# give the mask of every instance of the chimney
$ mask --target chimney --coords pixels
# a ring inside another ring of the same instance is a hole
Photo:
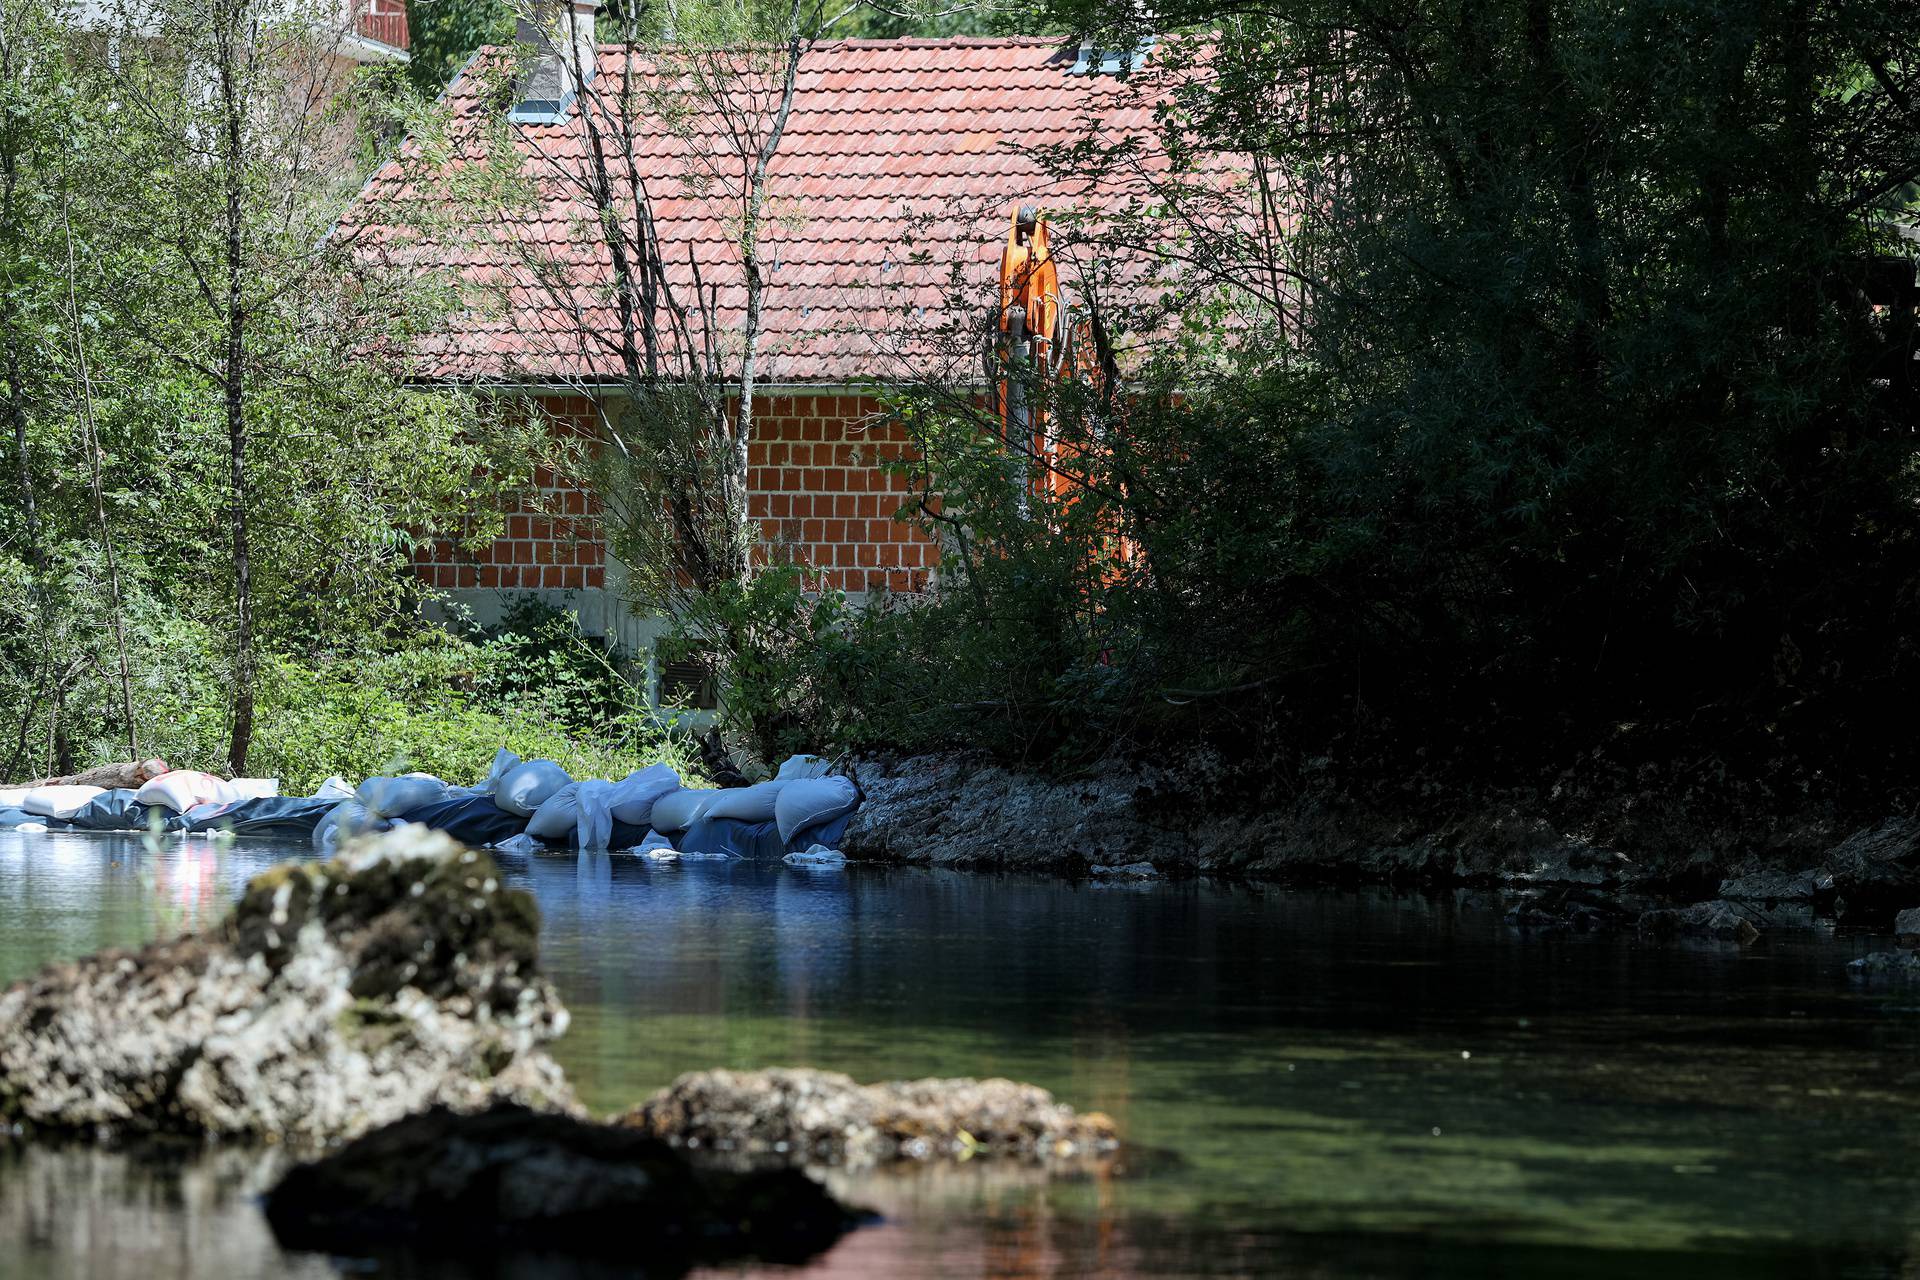
[[[516,103],[510,118],[522,123],[556,123],[564,119],[585,80],[591,80],[596,69],[595,19],[602,0],[523,0],[515,30],[520,66],[516,86]]]

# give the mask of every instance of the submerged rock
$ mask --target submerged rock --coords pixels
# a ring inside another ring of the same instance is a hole
[[[1901,946],[1911,948],[1920,945],[1920,908],[1912,908],[1902,911],[1895,917],[1894,928],[1896,940]]]
[[[756,1072],[708,1071],[684,1075],[618,1121],[680,1145],[751,1159],[861,1165],[897,1160],[928,1160],[988,1154],[1035,1160],[1076,1157],[1115,1150],[1118,1130],[1102,1113],[1078,1113],[1038,1087],[1000,1079],[928,1079],[861,1085],[842,1074],[804,1069],[771,1069]]]
[[[1095,865],[1088,867],[1089,874],[1094,877],[1127,880],[1142,880],[1159,878],[1161,874],[1151,862],[1142,861],[1121,865]]]
[[[1637,928],[1642,937],[1660,940],[1688,938],[1722,941],[1743,944],[1752,942],[1760,936],[1759,930],[1749,916],[1730,903],[1710,900],[1684,907],[1650,910],[1640,916]]]
[[[539,1048],[565,1030],[568,1014],[537,968],[538,915],[530,895],[504,888],[492,860],[424,827],[412,826],[359,841],[330,862],[284,864],[255,877],[227,920],[206,933],[56,965],[0,994],[0,1121],[76,1133],[171,1133],[323,1143],[346,1138],[432,1104],[474,1109],[503,1098],[562,1108],[576,1105],[557,1065]]]
[[[1920,905],[1920,819],[1896,818],[1855,833],[1827,855],[1826,864],[1836,894],[1835,911],[1842,920],[1885,922],[1904,907]]]
[[[1723,900],[1764,902],[1812,902],[1823,894],[1821,879],[1812,871],[1790,872],[1757,871],[1722,880],[1718,888],[1719,896]]]
[[[1504,913],[1504,920],[1508,925],[1529,932],[1607,933],[1625,927],[1631,913],[1608,895],[1575,886],[1563,886],[1523,898]]]
[[[619,1257],[652,1275],[746,1256],[797,1263],[827,1248],[859,1221],[818,1184],[794,1168],[742,1174],[698,1167],[662,1141],[636,1130],[503,1104],[471,1115],[438,1108],[391,1123],[312,1163],[293,1168],[266,1199],[266,1216],[283,1247],[331,1252],[376,1254],[400,1249],[501,1260],[519,1251]]]
[[[1909,950],[1875,952],[1849,962],[1847,967],[1850,975],[1861,978],[1894,981],[1920,981],[1920,956]]]

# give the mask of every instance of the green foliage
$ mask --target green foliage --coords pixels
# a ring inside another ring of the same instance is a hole
[[[1920,174],[1920,34],[1862,0],[1407,3],[1364,12],[1325,0],[1276,0],[1250,10],[1195,0],[1156,17],[1204,34],[1163,38],[1134,89],[1154,100],[1173,169],[1148,192],[1074,216],[1079,301],[1096,303],[1123,362],[1124,394],[1105,406],[1090,387],[1052,388],[1062,497],[1033,497],[1026,441],[1005,442],[965,389],[907,388],[893,402],[924,454],[915,483],[951,553],[934,598],[838,629],[871,638],[875,672],[917,671],[911,691],[879,677],[863,692],[885,705],[851,724],[830,708],[823,729],[908,743],[954,739],[1067,757],[1197,733],[1286,762],[1385,752],[1387,774],[1442,756],[1465,771],[1548,775],[1627,725],[1660,724],[1664,752],[1782,775],[1826,794],[1909,770],[1920,679],[1907,638],[1920,621],[1912,246],[1895,236]],[[1169,244],[1184,273],[1159,306],[1104,294],[1101,259],[1143,242]],[[1092,0],[1054,4],[1049,19],[1125,48],[1144,10]],[[1139,173],[1139,143],[1098,136],[1047,155],[1063,173]]]
[[[699,772],[682,744],[646,705],[643,692],[600,663],[570,620],[526,609],[482,638],[463,639],[437,629],[419,628],[366,655],[296,658],[276,652],[264,661],[254,773],[281,778],[285,794],[304,794],[332,773],[354,781],[395,768],[419,769],[461,784],[479,779],[502,745],[527,758],[552,758],[577,777],[617,778],[648,763],[666,761],[691,778]],[[142,749],[179,766],[221,771],[225,747],[225,674],[218,632],[153,607],[138,607],[134,614],[135,650],[141,659],[135,703],[142,709]],[[103,760],[124,756],[114,737],[117,690],[106,672],[91,672],[68,694],[72,723],[99,726],[99,735],[75,742],[78,759]]]

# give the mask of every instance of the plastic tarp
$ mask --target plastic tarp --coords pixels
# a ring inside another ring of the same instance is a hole
[[[0,831],[9,831],[25,826],[29,826],[39,829],[44,829],[48,820],[39,815],[32,814],[19,807],[0,807]]]
[[[463,843],[474,846],[497,846],[522,833],[527,827],[527,818],[503,812],[487,795],[453,796],[409,813],[406,820],[445,832]]]
[[[683,853],[712,856],[717,855],[751,859],[777,859],[786,852],[774,821],[750,822],[737,819],[702,817],[674,840],[675,847]]]
[[[226,828],[239,835],[306,836],[312,834],[322,819],[342,802],[331,798],[317,797],[263,797],[245,800],[231,805],[211,807],[209,812],[194,811],[182,816],[186,819],[185,830],[196,833]]]
[[[803,850],[817,843],[836,848],[851,815],[844,814],[827,822],[796,832],[792,840],[782,840],[775,821],[751,822],[728,818],[701,818],[675,840],[675,847],[685,854],[722,855],[753,859],[778,859],[789,853]]]
[[[27,793],[20,807],[37,816],[64,821],[99,795],[105,794],[103,788],[79,785],[58,785],[35,788]]]
[[[116,789],[100,793],[66,819],[73,828],[92,831],[144,831],[147,826],[149,806],[140,802],[135,789]],[[163,810],[163,817],[171,817],[171,812]]]
[[[852,812],[859,802],[859,793],[854,783],[846,777],[830,776],[789,781],[776,797],[774,817],[783,840],[790,843],[798,832]]]
[[[548,760],[534,760],[515,765],[499,779],[493,795],[494,803],[507,812],[528,818],[545,802],[573,780],[556,762]]]
[[[357,803],[370,814],[381,817],[401,817],[447,798],[448,787],[442,780],[428,775],[411,774],[395,777],[372,777],[362,782],[355,793]]]

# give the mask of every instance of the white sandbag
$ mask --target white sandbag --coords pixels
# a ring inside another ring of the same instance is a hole
[[[790,866],[813,868],[840,868],[845,866],[847,860],[843,852],[827,848],[818,844],[814,844],[804,851],[790,853],[784,856],[783,862]]]
[[[527,826],[527,834],[549,840],[569,840],[582,850],[601,850],[607,848],[611,838],[612,822],[611,802],[616,784],[598,780],[584,780],[567,784],[547,799],[531,816]]]
[[[280,783],[278,778],[234,778],[230,784],[239,794],[240,799],[274,798],[280,796]]]
[[[707,807],[704,817],[711,819],[727,817],[752,822],[763,822],[774,820],[776,800],[781,791],[790,784],[782,780],[772,780],[741,788],[726,789],[719,792],[714,802]]]
[[[650,812],[649,824],[656,832],[682,832],[704,816],[709,805],[723,793],[712,789],[684,788],[668,793],[655,801]]]
[[[612,817],[619,822],[635,826],[650,826],[653,807],[660,798],[678,790],[680,786],[679,775],[666,764],[657,764],[632,772],[619,782],[613,784],[614,792],[611,802]]]
[[[165,808],[179,815],[199,805],[214,803],[232,803],[243,797],[231,783],[214,775],[192,770],[171,770],[145,783],[136,794],[136,800],[144,805]]]
[[[779,768],[776,774],[776,780],[810,779],[824,777],[831,773],[832,767],[829,761],[816,755],[800,754],[788,758]]]
[[[557,763],[547,760],[532,760],[514,766],[500,778],[493,796],[496,806],[505,812],[528,818],[544,803],[572,781],[565,771]]]
[[[0,809],[19,809],[22,805],[30,789],[19,788],[21,789],[0,789]]]
[[[354,788],[341,776],[333,775],[324,780],[310,798],[319,799],[345,800],[354,798],[356,793]]]
[[[491,796],[495,795],[500,782],[510,772],[523,762],[517,753],[502,747],[497,750],[486,777],[475,789],[476,794]]]
[[[627,851],[638,856],[653,857],[657,860],[672,860],[667,855],[679,856],[669,840],[657,831],[649,831],[641,843]]]
[[[104,793],[104,788],[82,785],[55,785],[35,788],[26,792],[19,807],[29,814],[64,821],[94,798]]]
[[[446,783],[429,775],[410,775],[396,777],[376,777],[363,780],[354,796],[369,813],[378,816],[399,817],[444,799],[447,791]]]
[[[791,842],[797,833],[850,812],[858,803],[858,791],[852,781],[843,776],[790,780],[776,797],[774,815],[782,842]]]

